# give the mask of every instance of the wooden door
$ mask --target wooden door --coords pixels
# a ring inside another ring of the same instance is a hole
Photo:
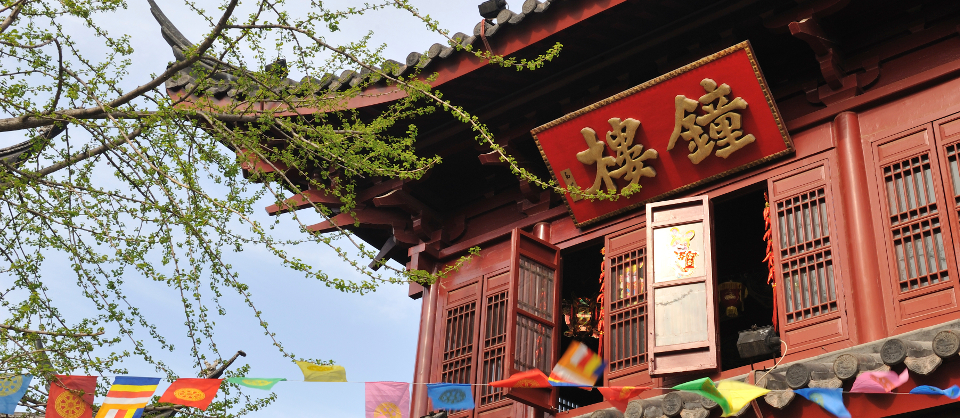
[[[647,292],[650,308],[648,313],[650,320],[647,340],[650,375],[654,377],[687,372],[718,370],[720,365],[717,344],[717,326],[715,281],[716,277],[713,247],[711,203],[707,195],[655,203],[647,205],[647,275]]]

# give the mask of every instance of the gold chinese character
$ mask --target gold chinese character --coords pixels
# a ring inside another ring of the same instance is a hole
[[[644,152],[642,144],[633,144],[635,135],[640,125],[640,121],[630,118],[623,120],[616,118],[612,118],[607,121],[611,125],[612,131],[607,131],[606,144],[616,152],[616,157],[606,156],[604,143],[599,141],[595,131],[588,127],[580,130],[588,146],[587,150],[582,151],[577,154],[577,159],[584,164],[597,165],[597,174],[594,184],[583,192],[589,194],[595,193],[600,189],[601,183],[605,184],[609,193],[617,190],[613,178],[622,178],[633,184],[638,184],[640,177],[656,177],[656,169],[644,165],[644,161],[658,158],[657,150],[649,149]],[[620,167],[612,171],[607,168],[613,166]]]
[[[697,102],[682,95],[675,96],[675,128],[670,138],[667,149],[672,150],[678,138],[682,138],[688,141],[689,158],[694,164],[698,164],[718,146],[715,156],[727,158],[734,152],[755,141],[755,137],[751,134],[744,136],[741,127],[742,116],[734,110],[746,110],[747,102],[739,96],[730,101],[726,98],[731,92],[730,86],[726,84],[718,86],[714,80],[707,78],[700,83],[706,92]],[[700,116],[693,114],[699,101],[705,114]]]

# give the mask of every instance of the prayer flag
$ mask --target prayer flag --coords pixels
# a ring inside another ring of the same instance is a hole
[[[117,376],[95,418],[140,418],[146,405],[150,400],[159,384],[160,378],[121,376]]]
[[[4,379],[0,379],[0,414],[4,414],[13,415],[17,405],[27,390],[32,379],[32,375],[27,374],[12,377]]]
[[[732,380],[725,380],[717,383],[716,387],[719,393],[726,399],[730,406],[731,410],[731,414],[738,412],[754,399],[771,391],[754,385]],[[721,416],[729,416],[729,414],[725,414]]]
[[[495,387],[514,388],[545,388],[552,387],[546,376],[540,369],[532,369],[527,371],[516,373],[506,379],[489,383],[489,386]]]
[[[854,382],[850,392],[867,393],[889,393],[895,388],[906,382],[908,378],[908,369],[904,369],[904,371],[899,375],[891,371],[879,371],[865,372],[859,375]]]
[[[946,389],[941,389],[931,386],[924,385],[922,386],[917,386],[908,393],[914,394],[937,395],[943,395],[948,397],[951,399],[957,399],[960,395],[960,387],[954,385]]]
[[[629,400],[638,396],[645,391],[649,389],[649,387],[644,387],[625,386],[621,387],[597,387],[596,389],[603,395],[604,399],[609,402],[615,407],[622,412],[625,412],[629,402]]]
[[[229,377],[226,382],[251,388],[265,390],[270,390],[278,381],[286,381],[286,378],[263,378],[241,377]]]
[[[160,398],[159,401],[198,408],[205,411],[216,395],[223,379],[181,378],[175,381],[171,384]]]
[[[842,398],[842,388],[829,389],[825,388],[805,388],[794,390],[794,392],[813,402],[818,404],[826,410],[839,418],[851,418],[850,414],[844,406]]]
[[[673,389],[685,391],[698,394],[716,402],[723,409],[723,417],[738,411],[732,411],[729,403],[719,392],[710,378],[702,378],[696,380],[681,384],[673,387]]]
[[[304,380],[310,382],[347,382],[344,367],[336,365],[326,365],[322,366],[307,362],[300,361],[296,361],[304,376]]]
[[[577,341],[573,341],[558,362],[553,368],[549,377],[549,381],[555,386],[567,386],[592,387],[603,372],[606,362],[584,344]]]
[[[366,418],[409,418],[410,400],[409,383],[395,382],[367,382],[365,385],[365,392],[366,398],[365,402]]]
[[[428,395],[431,399],[434,409],[453,410],[467,410],[476,408],[472,394],[471,385],[467,384],[437,383],[435,384],[427,384]]]
[[[47,418],[92,418],[92,406],[94,400],[97,378],[93,376],[73,376],[57,375],[55,379],[51,382],[45,416]]]

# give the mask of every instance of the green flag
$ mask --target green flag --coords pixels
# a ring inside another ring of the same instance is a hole
[[[732,413],[738,411],[732,411],[729,403],[720,393],[710,378],[703,378],[684,383],[673,387],[673,389],[695,393],[714,401],[723,409],[723,416],[727,416]]]
[[[270,390],[278,381],[285,381],[288,379],[282,378],[264,378],[242,377],[232,377],[227,379],[227,383],[232,383],[251,388],[265,390]]]

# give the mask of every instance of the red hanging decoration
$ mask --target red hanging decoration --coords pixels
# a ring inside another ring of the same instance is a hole
[[[777,282],[775,272],[775,262],[773,252],[773,247],[771,223],[771,217],[769,199],[767,193],[764,192],[765,206],[763,213],[765,225],[765,233],[763,237],[766,243],[766,255],[763,261],[767,262],[768,272],[767,283],[772,286],[773,294],[773,310],[772,323],[774,330],[778,330],[778,314],[776,292]]]
[[[603,356],[604,340],[603,332],[605,324],[604,323],[605,275],[605,247],[601,249],[601,253],[604,257],[604,261],[601,262],[601,269],[599,278],[600,290],[597,300],[597,315],[594,317],[597,318],[597,325],[595,335],[599,339],[598,350],[598,355],[602,358]]]

